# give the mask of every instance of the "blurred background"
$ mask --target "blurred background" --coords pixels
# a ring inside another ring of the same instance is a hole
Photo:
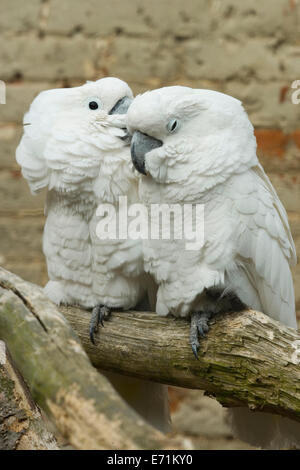
[[[22,133],[22,119],[32,100],[41,90],[58,87],[69,87],[106,76],[116,76],[128,82],[135,93],[167,85],[179,84],[199,88],[209,88],[230,94],[242,100],[255,128],[260,158],[288,212],[297,251],[300,256],[300,106],[291,102],[292,82],[300,78],[300,2],[295,0],[138,0],[0,0],[0,79],[6,83],[6,104],[0,104],[0,265],[33,282],[44,285],[48,279],[41,244],[44,221],[43,212],[43,196],[32,197],[15,161],[15,150]],[[217,403],[198,392],[171,388],[170,395],[174,426],[174,432],[170,439],[178,439],[185,448],[208,449],[230,449],[247,448],[246,444],[233,440],[223,410]],[[300,265],[294,269],[297,311],[300,319]]]

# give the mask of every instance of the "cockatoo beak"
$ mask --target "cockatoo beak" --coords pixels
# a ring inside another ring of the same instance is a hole
[[[142,174],[146,175],[145,162],[145,155],[149,152],[154,149],[162,146],[163,142],[157,139],[142,133],[138,131],[135,131],[132,138],[131,143],[131,156],[134,167]]]
[[[131,104],[133,100],[133,99],[130,98],[125,96],[117,102],[109,112],[108,114],[110,115],[114,115],[121,114],[123,115],[127,113],[128,109]],[[121,128],[124,130],[125,134],[121,138],[126,144],[130,144],[131,140],[131,136],[128,132],[126,128]]]
[[[126,114],[131,103],[132,103],[133,99],[129,98],[130,97],[125,96],[117,102],[109,112],[108,114],[110,115],[115,114]]]

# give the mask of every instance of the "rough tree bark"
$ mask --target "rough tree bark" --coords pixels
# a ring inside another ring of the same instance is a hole
[[[58,429],[76,449],[122,449],[157,448],[160,434],[147,424],[132,410],[123,401],[104,376],[99,374],[91,364],[77,337],[66,320],[53,303],[44,296],[41,288],[25,281],[0,267],[0,338],[6,343],[18,370],[25,380],[35,401],[55,423]]]
[[[72,330],[54,305],[44,297],[40,288],[26,282],[4,270],[0,269],[0,283],[2,290],[0,301],[0,337],[6,341],[17,365],[28,383],[34,398],[54,419],[59,429],[71,438],[74,446],[83,449],[81,426],[94,446],[118,448],[121,442],[124,448],[155,448],[155,435],[153,430],[142,423],[134,427],[138,418],[120,401],[106,380],[92,368],[73,331],[77,333],[94,366],[141,378],[184,387],[202,389],[226,406],[246,406],[255,411],[267,411],[300,421],[300,336],[298,332],[275,321],[261,313],[250,310],[221,316],[215,320],[206,339],[201,342],[198,361],[194,358],[189,345],[189,325],[185,320],[159,317],[153,313],[133,312],[115,312],[99,333],[96,346],[91,345],[87,335],[90,313],[75,307],[65,307],[60,309],[73,328]],[[114,442],[107,438],[112,431],[115,438]],[[97,429],[100,438],[93,437]]]
[[[12,360],[4,342],[0,340],[0,450],[59,450],[55,437],[48,429],[45,420],[40,411],[34,402],[26,385],[16,370]]]
[[[226,407],[247,406],[254,411],[267,411],[300,421],[300,335],[296,330],[289,328],[261,313],[252,310],[222,315],[215,319],[206,339],[201,341],[198,361],[194,358],[189,342],[189,323],[183,319],[163,318],[148,312],[116,312],[100,331],[97,338],[96,346],[92,345],[88,338],[89,313],[78,308],[65,308],[61,310],[79,336],[83,346],[95,367],[119,372],[137,377],[187,388],[204,390]]]

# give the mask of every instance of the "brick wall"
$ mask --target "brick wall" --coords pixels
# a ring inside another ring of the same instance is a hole
[[[256,129],[260,157],[288,211],[297,249],[300,255],[300,106],[291,103],[291,83],[300,77],[300,2],[296,0],[150,0],[1,0],[0,29],[0,78],[7,83],[7,105],[0,105],[0,241],[0,264],[35,282],[45,283],[46,273],[41,248],[43,196],[32,198],[14,160],[15,148],[22,132],[21,118],[35,95],[43,89],[62,86],[70,86],[107,75],[115,75],[129,82],[135,92],[170,84],[179,84],[210,88],[228,93],[242,100]],[[294,269],[297,307],[300,311],[300,267]]]

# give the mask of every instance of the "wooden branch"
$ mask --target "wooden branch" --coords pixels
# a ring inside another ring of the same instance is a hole
[[[90,343],[88,336],[88,328],[90,313],[74,307],[60,308],[79,336],[83,346],[95,367],[115,371],[137,377],[183,387],[205,390],[208,395],[214,397],[224,406],[247,406],[254,411],[264,411],[289,417],[300,422],[300,335],[296,330],[289,328],[259,312],[251,310],[220,316],[214,322],[206,339],[201,341],[198,362],[193,355],[189,343],[189,323],[183,319],[164,318],[152,313],[128,312],[113,313],[111,318],[98,333],[96,347]]]
[[[55,438],[48,428],[44,418],[32,399],[26,385],[15,369],[14,365],[3,341],[0,341],[0,450],[59,450],[57,443]]]
[[[77,337],[63,316],[52,302],[45,297],[40,287],[25,281],[0,267],[0,338],[7,344],[17,368],[27,383],[34,399],[54,421],[58,429],[76,449],[136,449],[159,448],[157,440],[161,435],[143,421],[134,411],[130,409],[115,391],[107,379],[92,366]]]
[[[99,332],[96,347],[91,344],[88,337],[90,312],[74,307],[65,307],[60,309],[80,338],[83,346],[95,367],[141,378],[184,387],[203,389],[225,406],[246,406],[255,411],[267,411],[300,421],[300,336],[298,332],[275,321],[261,313],[250,310],[221,316],[215,320],[206,339],[201,342],[198,361],[194,358],[189,343],[189,323],[183,319],[163,318],[152,313],[134,312],[116,312]],[[34,398],[52,415],[60,430],[72,438],[72,444],[78,448],[117,448],[121,445],[125,448],[155,448],[157,434],[139,420],[136,426],[137,416],[123,404],[107,381],[92,368],[75,335],[55,306],[43,296],[40,288],[26,282],[6,271],[0,269],[0,284],[3,288],[0,300],[0,336],[7,342],[18,367],[28,382]],[[110,437],[111,433],[116,437],[111,443]]]

